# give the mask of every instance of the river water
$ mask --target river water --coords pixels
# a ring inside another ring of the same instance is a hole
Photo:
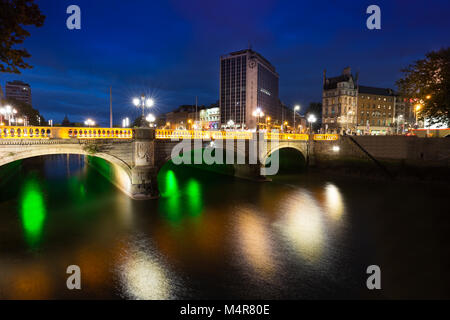
[[[0,299],[99,298],[148,299],[210,299],[249,298],[253,299],[380,298],[450,298],[449,253],[450,236],[449,186],[336,178],[302,173],[275,176],[272,182],[253,182],[181,166],[165,165],[158,177],[162,197],[158,200],[134,201],[123,194],[93,168],[85,164],[83,156],[60,155],[29,159],[3,167],[0,176]],[[367,268],[370,264],[381,267],[381,290],[371,291],[366,288]],[[68,265],[78,265],[81,271],[81,290],[68,290],[66,285]]]

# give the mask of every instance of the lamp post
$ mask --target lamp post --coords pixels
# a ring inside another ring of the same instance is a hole
[[[352,116],[353,112],[351,110],[349,111],[348,111],[346,119],[347,121],[346,120],[347,124],[347,133],[349,129],[349,123],[351,121],[353,125]],[[350,121],[349,122],[349,117],[350,117]]]
[[[93,119],[88,119],[85,121],[85,125],[89,127],[90,129],[90,127],[95,125],[95,121],[91,120]]]
[[[308,142],[307,147],[307,166],[309,166],[310,158],[311,141],[313,137],[312,132],[312,124],[316,122],[317,119],[316,119],[315,115],[311,114],[310,114],[307,119],[310,125],[310,129]]]
[[[259,107],[253,112],[253,116],[257,117],[256,131],[259,132],[259,127],[260,117],[263,117],[264,115],[263,111]]]
[[[309,118],[307,119],[310,125],[310,133],[312,133],[312,124],[316,122],[317,118],[316,119],[315,115],[311,114],[307,117]]]
[[[235,126],[235,123],[231,118],[227,123],[228,128],[233,128],[231,127]]]
[[[269,131],[269,127],[271,119],[270,115],[269,117],[268,115],[266,118],[266,127],[267,133]]]
[[[8,118],[8,124],[10,127],[11,123],[11,122],[15,122],[14,115],[17,114],[17,110],[13,108],[9,105],[4,106],[6,107],[0,108],[0,114],[2,115],[2,119],[3,121],[3,117]]]
[[[154,106],[154,100],[151,98],[146,97],[143,93],[140,98],[134,98],[133,100],[133,104],[137,107],[143,108],[142,109],[142,117],[141,126],[143,126],[143,121],[145,117],[145,107],[147,107],[149,108]]]
[[[294,108],[294,114],[293,116],[294,120],[293,118],[294,128],[294,133],[296,133],[296,118],[295,120],[296,112],[298,112],[299,111],[301,107],[299,106],[301,105],[296,105]]]
[[[147,114],[146,121],[148,121],[150,124],[150,126],[151,128],[156,119],[154,115],[153,114],[149,114],[148,116]]]
[[[421,104],[417,104],[415,107],[415,124],[418,129],[418,112],[421,110],[422,106]]]

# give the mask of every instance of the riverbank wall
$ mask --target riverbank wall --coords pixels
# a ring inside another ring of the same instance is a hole
[[[344,136],[332,143],[319,141],[314,141],[311,162],[311,169],[332,174],[369,177],[377,179],[387,179],[414,180],[445,182],[450,181],[450,138],[425,138],[398,136]]]

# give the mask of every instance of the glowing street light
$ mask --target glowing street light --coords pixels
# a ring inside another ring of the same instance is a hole
[[[156,119],[154,115],[153,114],[149,114],[148,116],[147,114],[146,121],[148,121],[150,124],[151,127],[154,121],[155,122]]]
[[[85,121],[85,125],[89,127],[93,126],[95,125],[95,121],[92,120],[92,119],[88,119]]]
[[[253,116],[257,117],[257,124],[256,128],[258,132],[259,131],[259,127],[260,117],[263,117],[264,115],[263,111],[259,107],[253,112]]]
[[[418,112],[422,109],[422,105],[421,104],[417,104],[416,106],[415,104],[415,122],[417,126],[418,123]]]
[[[310,133],[312,133],[312,124],[316,122],[317,120],[316,116],[314,114],[310,114],[307,119],[310,125]]]
[[[137,107],[143,108],[142,109],[142,119],[146,118],[145,117],[145,107],[147,107],[149,108],[154,106],[154,100],[151,98],[146,97],[143,93],[140,98],[134,98],[133,100],[133,104]]]
[[[235,123],[231,118],[227,123],[228,127],[231,128],[235,125]]]
[[[294,125],[294,131],[296,131],[296,127],[295,123],[296,121],[295,117],[297,112],[301,109],[300,105],[296,105],[294,108],[294,113],[293,117],[294,117],[293,121]]]
[[[14,115],[17,114],[17,110],[13,108],[9,105],[5,105],[7,106],[0,108],[0,113],[2,116],[2,121],[0,122],[3,122],[3,117],[7,117],[8,119],[8,125],[11,125],[11,122],[15,122]]]

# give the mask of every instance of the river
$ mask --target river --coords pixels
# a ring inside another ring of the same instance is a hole
[[[182,166],[166,165],[157,176],[162,196],[157,200],[133,201],[116,188],[93,168],[85,164],[83,156],[59,155],[24,160],[3,167],[0,177],[0,299],[101,299],[266,299],[369,298],[450,298],[449,253],[450,218],[448,202],[449,186],[330,177],[314,174],[284,174],[274,177],[272,182],[254,182]],[[66,286],[66,268],[75,264],[81,269],[81,290],[68,290]],[[368,290],[366,285],[368,265],[378,265],[381,269],[381,290]]]

